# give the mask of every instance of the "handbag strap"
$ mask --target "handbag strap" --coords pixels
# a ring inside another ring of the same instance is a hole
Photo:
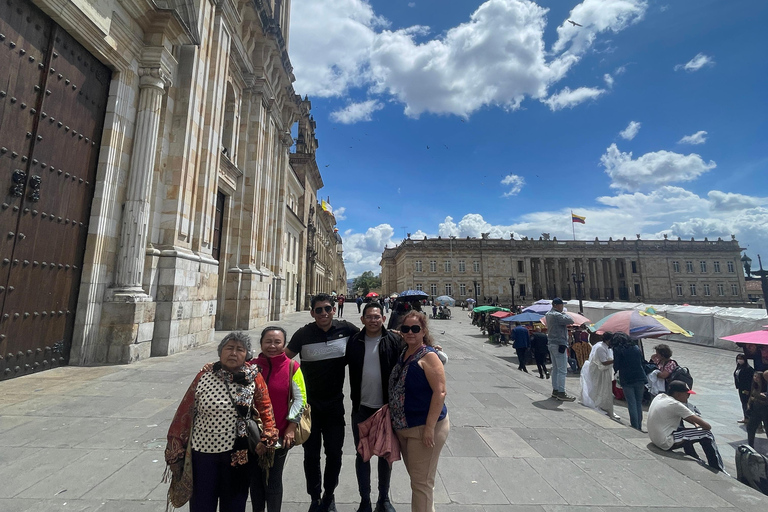
[[[241,415],[234,400],[228,381],[224,381],[226,387],[232,404],[235,410],[237,416],[241,418],[242,419],[247,419],[242,415]]]
[[[294,399],[293,394],[293,377],[295,373],[295,361],[289,359],[289,382],[288,404],[289,412],[291,407],[291,406]]]

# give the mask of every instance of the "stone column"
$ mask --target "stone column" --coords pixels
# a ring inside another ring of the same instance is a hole
[[[535,298],[538,299],[546,296],[546,289],[545,266],[545,260],[542,256],[538,258],[537,269],[538,279],[539,293],[543,296]]]
[[[555,294],[559,296],[562,294],[562,287],[561,268],[560,270],[561,264],[561,258],[553,258],[554,274],[555,289],[554,290]]]
[[[610,260],[610,268],[611,288],[613,291],[613,300],[618,300],[618,278],[616,266],[617,259],[613,256]]]
[[[146,254],[151,191],[158,137],[162,102],[166,87],[170,85],[170,78],[159,68],[139,68],[140,90],[127,191],[122,221],[119,251],[115,280],[115,294],[144,295],[142,284]]]
[[[598,283],[598,293],[600,299],[606,299],[605,290],[606,286],[605,285],[605,267],[603,258],[596,258],[595,263],[597,283]]]

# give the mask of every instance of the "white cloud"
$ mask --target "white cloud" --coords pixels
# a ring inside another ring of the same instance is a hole
[[[339,122],[345,124],[351,124],[362,121],[371,121],[373,112],[383,109],[383,104],[377,100],[369,100],[367,101],[348,104],[345,108],[333,112],[329,115],[333,121]]]
[[[768,198],[754,197],[736,193],[727,193],[713,190],[709,192],[708,196],[710,201],[710,208],[714,211],[723,211],[727,212],[752,208],[759,206],[764,206],[768,205]]]
[[[609,88],[612,88],[614,84],[614,79],[610,74],[606,73],[607,74],[604,74],[603,78],[606,84]]]
[[[695,133],[691,135],[685,136],[678,141],[678,144],[689,144],[694,145],[705,144],[706,140],[707,131],[702,130]]]
[[[609,31],[617,33],[629,26],[642,20],[649,4],[643,0],[585,0],[571,10],[567,18],[573,20],[582,25],[582,27],[573,26],[565,20],[557,29],[558,39],[551,50],[555,53],[563,52],[578,55],[587,50],[595,40],[597,35],[602,32]]]
[[[334,209],[333,214],[337,222],[340,221],[346,220],[347,217],[345,215],[346,208],[344,207],[341,207]]]
[[[572,108],[577,105],[586,101],[594,99],[606,92],[605,89],[582,87],[572,90],[565,86],[561,91],[542,101],[549,106],[552,111],[556,111],[565,108]]]
[[[699,70],[705,66],[712,66],[716,63],[712,58],[702,53],[698,53],[696,56],[685,64],[679,64],[674,67],[675,71],[682,70],[689,72],[694,72]]]
[[[510,190],[502,195],[505,197],[509,197],[517,194],[521,191],[523,186],[525,185],[525,181],[523,177],[514,174],[510,174],[501,179],[501,184],[507,186],[511,186]]]
[[[394,230],[388,223],[369,228],[365,233],[357,233],[345,232],[343,243],[343,256],[348,277],[355,277],[367,270],[373,270],[375,275],[379,273],[379,262],[384,248],[388,245],[392,246],[400,242],[400,240],[393,240]]]
[[[409,2],[408,5],[408,7],[412,8],[416,6],[416,3],[414,2]]]
[[[619,134],[623,139],[628,140],[632,140],[638,133],[641,126],[641,122],[631,121],[630,122],[627,127],[622,131]]]
[[[606,31],[617,32],[642,19],[647,6],[643,0],[586,0],[571,12],[580,15],[586,26],[577,33],[571,33],[566,26],[558,28],[559,38],[554,52],[547,52],[543,38],[548,10],[529,0],[487,0],[478,7],[468,20],[430,38],[427,27],[415,26],[391,30],[383,29],[387,22],[376,15],[368,0],[294,0],[292,12],[298,14],[292,19],[290,54],[297,78],[295,88],[298,93],[314,96],[344,96],[351,88],[362,87],[368,94],[392,96],[404,105],[406,115],[416,117],[425,112],[466,116],[485,106],[495,106],[510,110],[518,109],[525,98],[541,99],[547,96],[549,87],[561,80],[591,46],[599,34]],[[596,89],[581,88],[571,94],[588,92],[594,98]]]
[[[615,143],[610,145],[600,160],[606,172],[612,179],[611,188],[631,190],[649,188],[674,182],[691,181],[697,178],[702,174],[716,167],[714,160],[707,163],[697,154],[684,155],[663,150],[644,154],[634,161],[631,152],[627,153],[620,152]]]

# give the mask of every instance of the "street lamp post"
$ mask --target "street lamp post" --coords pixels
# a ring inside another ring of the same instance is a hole
[[[572,274],[572,279],[574,284],[576,288],[576,292],[579,303],[579,313],[583,314],[582,290],[582,286],[585,281],[585,273],[578,274],[574,271]]]
[[[510,285],[511,289],[512,303],[512,312],[515,313],[515,291],[514,289],[516,281],[514,277],[510,277],[509,280]]]
[[[478,297],[478,282],[475,280],[473,283],[475,295],[475,302],[477,305]]]

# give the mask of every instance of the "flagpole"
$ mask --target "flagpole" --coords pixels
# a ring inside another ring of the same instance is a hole
[[[573,222],[573,213],[571,209],[571,221],[573,233],[573,238],[574,242],[576,240],[575,233],[575,222]]]

